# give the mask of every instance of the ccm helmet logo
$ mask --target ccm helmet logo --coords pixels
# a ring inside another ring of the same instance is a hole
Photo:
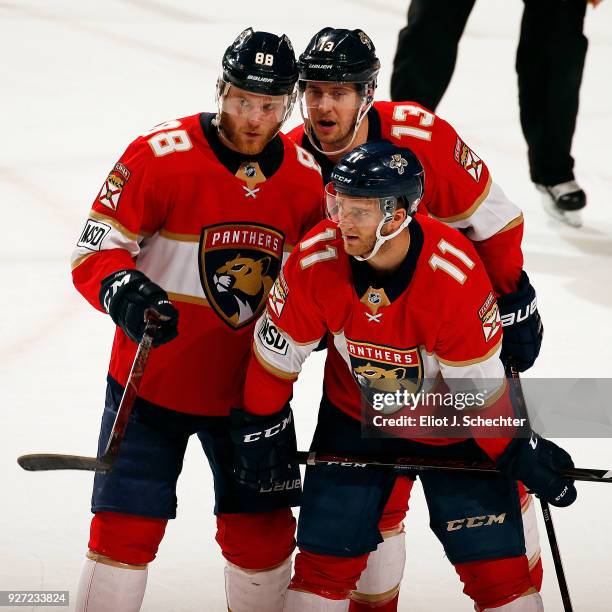
[[[502,326],[507,327],[525,320],[534,313],[537,309],[537,298],[534,297],[531,303],[523,309],[519,308],[518,311],[505,314],[501,317]]]
[[[263,438],[269,438],[273,437],[286,429],[287,426],[291,424],[292,420],[292,415],[291,413],[281,421],[269,428],[262,431],[250,433],[245,435],[243,439],[244,443],[248,443],[252,442],[257,441]]]
[[[332,181],[335,181],[345,183],[351,183],[353,179],[339,175],[334,173],[331,177]]]

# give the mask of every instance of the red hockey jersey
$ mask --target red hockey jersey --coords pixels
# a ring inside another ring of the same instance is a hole
[[[261,415],[279,411],[288,399],[303,362],[325,334],[332,333],[324,379],[325,392],[332,405],[360,420],[363,398],[369,399],[373,391],[391,392],[407,389],[416,394],[426,384],[438,384],[441,377],[451,391],[461,381],[487,379],[489,387],[487,400],[494,405],[499,398],[498,413],[508,414],[507,398],[501,393],[505,387],[504,369],[500,359],[502,331],[498,307],[483,265],[470,242],[446,225],[418,214],[409,225],[410,247],[401,267],[381,287],[373,278],[370,266],[345,254],[339,229],[330,221],[325,221],[315,227],[293,252],[271,291],[266,312],[255,325],[254,356],[249,366],[244,402],[247,410]],[[507,442],[490,438],[481,445],[494,457]],[[448,438],[430,438],[422,441],[433,444],[450,443]]]
[[[515,291],[523,263],[521,245],[523,230],[522,211],[508,199],[498,185],[493,182],[486,164],[460,137],[449,123],[415,102],[375,102],[368,114],[368,141],[382,138],[410,149],[417,155],[425,170],[425,191],[419,210],[430,215],[463,232],[473,243],[484,264],[497,295]],[[301,124],[288,134],[292,140],[312,153],[322,167],[324,177],[329,176],[333,165],[326,157],[314,150]]]
[[[166,290],[180,313],[178,338],[152,351],[139,394],[144,399],[167,408],[192,414],[225,415],[241,396],[255,322],[265,307],[267,295],[282,265],[283,259],[301,237],[323,217],[321,171],[311,155],[280,134],[257,157],[244,158],[221,145],[209,113],[166,122],[137,138],[115,164],[95,200],[72,258],[73,279],[77,288],[94,307],[101,310],[99,302],[100,280],[119,269],[137,268]],[[117,328],[108,374],[124,386],[137,347]]]

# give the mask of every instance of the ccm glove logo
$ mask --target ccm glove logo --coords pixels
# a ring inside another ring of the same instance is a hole
[[[248,443],[257,441],[263,438],[271,438],[283,431],[292,423],[292,412],[287,417],[273,426],[262,431],[249,433],[243,436],[243,442]]]
[[[567,485],[566,485],[560,494],[556,497],[555,496],[555,501],[559,501],[565,496],[569,489]]]
[[[130,272],[121,272],[122,276],[120,276],[115,280],[112,283],[105,293],[103,301],[103,305],[106,311],[109,312],[110,304],[111,300],[120,288],[130,282],[131,276]]]
[[[501,316],[501,322],[503,327],[508,327],[526,320],[537,310],[537,298],[534,297],[530,304],[524,308],[520,308],[515,312],[507,313]]]

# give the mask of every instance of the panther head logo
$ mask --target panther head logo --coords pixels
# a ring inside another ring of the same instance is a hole
[[[255,315],[271,289],[273,283],[273,279],[269,272],[271,265],[271,257],[267,256],[257,259],[250,257],[243,257],[239,252],[238,255],[229,260],[223,265],[217,268],[213,277],[214,287],[219,294],[230,294],[235,301],[238,310],[230,317],[230,321],[235,324],[243,323]]]
[[[269,292],[282,266],[285,236],[275,228],[254,223],[223,223],[202,228],[198,262],[201,284],[207,303],[226,325],[235,330],[252,324],[264,310]]]
[[[417,384],[410,379],[406,379],[406,368],[402,367],[397,367],[388,369],[373,365],[369,361],[367,364],[354,369],[355,376],[360,385],[374,391],[388,393],[405,390],[413,393],[417,388]]]

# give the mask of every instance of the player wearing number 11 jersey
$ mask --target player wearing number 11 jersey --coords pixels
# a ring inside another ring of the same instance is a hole
[[[292,414],[287,402],[304,361],[325,334],[332,335],[324,379],[324,392],[312,446],[315,453],[370,458],[412,456],[496,461],[502,474],[484,476],[471,473],[426,471],[419,473],[429,508],[430,524],[479,612],[541,612],[541,569],[537,561],[537,534],[528,498],[523,503],[517,479],[553,505],[570,505],[577,495],[572,483],[553,471],[574,465],[567,453],[544,438],[510,438],[514,430],[456,432],[462,437],[449,438],[452,426],[425,439],[419,426],[391,427],[393,435],[380,436],[385,423],[372,419],[377,435],[366,436],[372,400],[405,389],[417,393],[445,383],[452,393],[481,388],[484,402],[460,413],[483,418],[512,414],[500,357],[502,333],[497,304],[482,264],[469,240],[439,221],[415,213],[422,192],[423,168],[410,150],[374,140],[352,150],[334,167],[327,190],[329,218],[311,230],[290,256],[271,293],[267,310],[255,328],[254,355],[248,370],[243,411],[232,412],[236,445],[235,472],[239,481],[252,486],[280,482],[294,458]],[[390,520],[388,501],[398,475],[389,470],[372,470],[335,463],[307,468],[298,529],[298,547],[294,576],[285,601],[285,612],[347,612],[359,580],[360,603],[377,610],[389,610],[403,571],[401,529],[386,539],[386,564],[376,563],[376,574],[363,570],[380,556],[384,521]],[[420,406],[415,412],[400,403],[393,416],[418,419],[424,414]],[[366,599],[376,585],[379,597]]]
[[[290,508],[299,499],[300,477],[298,469],[282,491],[258,494],[235,484],[232,475],[228,411],[241,400],[254,326],[285,257],[302,236],[323,217],[321,173],[312,156],[279,132],[295,101],[296,61],[289,39],[247,29],[232,43],[223,56],[223,73],[217,84],[218,113],[204,113],[164,123],[135,139],[114,166],[94,202],[71,262],[75,286],[96,309],[109,313],[117,327],[111,358],[100,443],[104,449],[143,329],[145,308],[157,310],[162,320],[127,431],[114,469],[108,474],[96,474],[92,503],[91,538],[77,598],[78,612],[132,612],[139,609],[144,594],[148,563],[154,559],[168,520],[176,516],[176,486],[189,436],[197,433],[213,471],[218,542],[225,557],[228,606],[233,612],[279,612],[289,579],[295,527]],[[191,607],[210,608],[207,602],[192,602]]]
[[[318,31],[298,60],[300,108],[305,123],[290,132],[289,136],[312,153],[322,168],[325,184],[334,165],[344,153],[361,144],[382,138],[411,149],[424,167],[425,189],[418,211],[437,218],[462,232],[471,242],[482,260],[496,295],[504,329],[501,357],[505,361],[511,356],[523,371],[531,366],[539,353],[542,337],[542,326],[536,303],[535,292],[522,268],[523,258],[521,247],[523,219],[520,209],[509,200],[501,189],[492,179],[487,166],[477,153],[466,144],[449,123],[415,102],[374,102],[377,76],[380,66],[372,40],[361,30],[327,28]],[[384,530],[393,542],[403,536],[397,534],[406,507],[409,484],[400,478],[389,504],[397,510]],[[366,574],[381,575],[374,566],[384,555],[385,546],[394,546],[387,542],[379,548],[380,555],[369,564],[360,587],[367,590],[366,596],[380,607],[382,590]],[[362,604],[353,603],[355,611],[362,609]]]

